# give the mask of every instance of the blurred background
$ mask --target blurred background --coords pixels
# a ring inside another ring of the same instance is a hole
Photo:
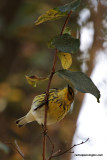
[[[25,79],[25,75],[37,75],[43,77],[47,76],[51,70],[54,53],[54,50],[48,49],[47,42],[54,36],[59,34],[63,25],[65,18],[54,21],[46,22],[38,26],[34,26],[35,19],[46,11],[57,6],[63,5],[69,2],[68,0],[44,0],[40,1],[34,0],[0,0],[0,160],[15,160],[22,159],[19,154],[15,151],[13,146],[16,140],[21,149],[25,155],[26,159],[32,160],[37,159],[42,159],[42,127],[35,122],[32,123],[22,128],[18,128],[15,123],[15,120],[26,114],[30,108],[34,96],[40,94],[46,90],[47,82],[43,82],[35,88],[29,85]],[[72,35],[76,36],[77,32],[80,33],[80,39],[81,41],[80,50],[77,54],[73,55],[72,54],[73,62],[71,69],[73,71],[82,71],[91,77],[101,92],[101,101],[99,105],[92,95],[87,94],[86,96],[82,93],[78,92],[75,98],[73,111],[68,114],[61,122],[48,128],[50,136],[55,146],[55,152],[59,149],[64,150],[73,144],[77,144],[86,139],[90,138],[88,142],[85,144],[75,148],[75,153],[73,154],[66,154],[55,159],[60,160],[68,159],[79,160],[82,158],[74,155],[76,154],[93,154],[103,154],[103,157],[95,157],[95,159],[105,160],[107,158],[106,153],[107,143],[107,71],[106,67],[107,63],[107,0],[81,0],[81,4],[77,11],[74,12],[71,17],[68,25],[72,30]],[[63,88],[68,84],[64,81],[55,75],[52,82],[51,88]],[[47,155],[48,157],[51,150],[51,146],[48,140],[47,145]],[[58,60],[56,68],[60,70],[61,66],[60,61]]]

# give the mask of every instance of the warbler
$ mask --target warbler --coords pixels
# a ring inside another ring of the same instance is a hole
[[[72,88],[68,85],[69,86],[63,89],[50,89],[49,92],[48,102],[47,119],[47,125],[50,125],[55,123],[59,121],[64,118],[67,113],[70,109],[72,103],[74,99],[74,92]],[[40,124],[44,124],[44,120],[45,104],[46,104],[45,99],[46,93],[43,93],[43,94],[35,96],[34,100],[33,100],[31,108],[29,112],[23,117],[17,120],[16,119],[16,124],[20,127],[21,127],[33,121],[37,121]]]

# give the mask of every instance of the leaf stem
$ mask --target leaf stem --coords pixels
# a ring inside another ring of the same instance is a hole
[[[46,160],[46,139],[47,125],[47,117],[48,105],[46,102],[45,107],[45,113],[44,118],[45,116],[44,121],[44,128],[43,143],[43,160]],[[46,91],[45,102],[49,101],[48,100],[49,95],[49,91],[52,79],[55,72],[55,68],[57,60],[57,56],[58,50],[56,49],[54,57],[53,64],[51,72],[48,83],[48,86]],[[61,31],[60,36],[62,35],[67,24],[69,19],[72,12],[71,10],[68,14],[63,26]]]
[[[67,24],[69,20],[70,16],[72,12],[71,10],[68,14],[68,15],[63,26],[61,31],[60,36],[62,35]]]

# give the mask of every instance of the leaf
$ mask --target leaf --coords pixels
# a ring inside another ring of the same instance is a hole
[[[67,53],[74,53],[78,51],[80,44],[80,43],[79,39],[74,38],[70,35],[66,33],[66,34],[61,35],[63,36],[57,36],[51,40],[48,44],[48,47],[53,48],[57,48],[59,51]]]
[[[67,34],[71,35],[71,28],[68,27],[67,26],[64,30],[63,34]]]
[[[72,58],[71,54],[67,53],[59,52],[58,55],[59,59],[60,57],[61,63],[63,68],[66,69],[70,68],[70,67],[72,63]]]
[[[87,75],[82,72],[72,72],[68,70],[60,70],[56,72],[59,76],[67,80],[68,80],[73,84],[74,88],[81,92],[85,93],[89,93],[93,95],[97,98],[97,102],[99,102],[100,96],[100,92],[93,82]]]
[[[31,86],[36,87],[37,83],[41,83],[40,82],[50,79],[48,77],[44,78],[42,78],[35,76],[25,76],[27,80],[27,81]]]
[[[62,6],[55,8],[56,9],[62,12],[66,12],[75,11],[78,7],[80,4],[80,0],[75,0],[71,2]]]
[[[54,8],[49,10],[45,13],[43,15],[39,16],[35,23],[35,25],[38,25],[49,20],[55,20],[62,17],[67,15],[71,10],[74,11],[76,10],[80,3],[80,0],[76,0],[72,1],[72,2],[59,7]]]
[[[35,25],[38,25],[49,20],[55,20],[62,17],[67,15],[67,13],[64,13],[54,9],[51,9],[49,10],[44,14],[39,17],[38,18],[35,23]]]

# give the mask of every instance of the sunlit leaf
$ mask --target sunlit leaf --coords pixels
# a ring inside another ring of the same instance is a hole
[[[70,68],[70,67],[72,63],[72,58],[71,54],[67,53],[59,52],[58,55],[59,59],[60,57],[61,63],[63,68],[66,69]]]
[[[75,11],[78,7],[80,4],[80,0],[73,0],[73,1],[69,3],[62,6],[55,8],[58,10],[62,12],[66,12]]]
[[[48,44],[48,47],[53,48],[53,47],[58,49],[59,51],[67,53],[74,53],[78,51],[79,49],[80,43],[79,39],[74,38],[70,35],[68,34],[64,34],[61,36],[57,36],[51,40]]]
[[[82,72],[72,72],[68,70],[60,70],[56,72],[59,76],[67,80],[68,80],[73,84],[74,88],[81,92],[85,93],[89,93],[93,95],[97,98],[97,102],[99,102],[100,96],[100,92],[93,82],[87,75]]]
[[[27,81],[31,86],[36,87],[37,83],[41,83],[40,82],[50,79],[48,78],[50,77],[42,78],[35,76],[25,76],[27,80]]]
[[[66,11],[65,13],[64,13],[54,9],[51,9],[49,10],[45,13],[39,17],[38,18],[35,23],[35,25],[38,25],[49,20],[55,20],[62,17],[67,15]]]

